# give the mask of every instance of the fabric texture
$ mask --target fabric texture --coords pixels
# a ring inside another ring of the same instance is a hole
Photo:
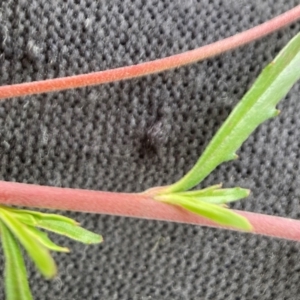
[[[208,60],[174,70],[141,78],[86,88],[0,101],[0,180],[98,190],[138,192],[154,186],[172,183],[185,174],[193,165],[213,135],[261,71],[300,28],[299,22],[265,38],[238,49]],[[30,261],[26,260],[34,299],[77,300],[85,299],[124,300],[177,300],[248,300],[259,299],[300,300],[300,243],[247,234],[188,225],[99,215],[66,212],[63,214],[76,218],[85,227],[104,236],[104,243],[99,246],[84,246],[57,236],[51,236],[55,241],[72,249],[71,254],[53,254],[59,269],[58,277],[52,281],[46,281],[38,274]],[[43,0],[2,0],[0,6],[0,84],[4,85],[104,70],[165,57],[216,41],[255,26],[299,4],[296,0],[261,1],[193,0],[180,1],[156,0],[84,0],[47,1]],[[222,182],[228,187],[239,186],[251,189],[252,193],[247,199],[231,205],[237,209],[300,219],[299,159],[300,155],[299,129],[300,120],[297,114],[300,109],[300,82],[278,106],[281,111],[280,116],[266,122],[256,130],[238,151],[239,160],[223,164],[202,183],[201,187]],[[0,298],[4,299],[3,280],[0,284]],[[1,251],[0,264],[3,268],[3,256]]]

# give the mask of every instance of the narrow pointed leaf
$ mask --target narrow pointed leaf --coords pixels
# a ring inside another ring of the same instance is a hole
[[[66,223],[61,221],[47,220],[41,220],[38,224],[37,226],[44,229],[54,232],[58,234],[63,235],[71,239],[81,242],[85,244],[94,244],[101,243],[103,239],[101,235],[96,234],[79,226]]]
[[[229,209],[217,205],[196,200],[191,197],[184,197],[176,195],[172,195],[168,194],[163,196],[165,202],[175,205],[177,205],[189,211],[206,218],[211,220],[218,224],[235,228],[246,231],[252,231],[252,226],[248,220],[244,217],[240,215]]]
[[[46,248],[52,251],[61,252],[70,252],[70,250],[68,248],[59,246],[54,243],[54,242],[50,240],[47,234],[32,226],[27,226],[27,228],[36,239],[42,245]]]
[[[48,250],[41,244],[36,240],[35,236],[33,236],[30,230],[28,230],[27,226],[23,224],[16,219],[11,215],[5,209],[1,208],[0,211],[0,218],[14,235],[20,242],[41,273],[47,278],[51,278],[55,276],[56,272],[56,266]]]
[[[4,278],[5,284],[6,300],[33,300],[30,290],[27,278],[27,274],[24,261],[22,255],[20,248],[15,238],[3,222],[0,221],[0,229],[1,233],[2,245],[4,253],[5,261],[5,265]]]
[[[10,215],[17,219],[18,221],[27,225],[35,226],[38,222],[38,220],[33,216],[29,214],[25,213],[11,212],[9,210]],[[6,207],[5,210],[7,210]]]
[[[74,225],[78,225],[79,223],[72,219],[61,215],[45,213],[34,211],[22,209],[17,209],[5,206],[4,208],[9,211],[16,214],[16,217],[21,218],[19,219],[23,218],[25,222],[25,220],[29,220],[29,222],[37,222],[42,219],[45,220],[61,221]],[[35,225],[31,224],[29,224],[33,226]]]
[[[10,208],[1,206],[21,222],[31,226],[43,228],[57,233],[87,244],[95,243],[99,243],[102,241],[102,237],[87,230],[79,226],[79,223],[72,219],[59,215],[43,213],[27,210]]]
[[[247,231],[251,231],[252,227],[248,220],[244,217],[233,212],[232,210],[221,207],[217,205],[212,204],[203,202],[196,202],[187,200],[189,201],[184,201],[180,203],[182,207],[194,213],[199,214],[221,225],[228,226]]]
[[[219,165],[223,162],[231,160],[237,157],[235,153],[237,150],[248,137],[261,123],[270,118],[279,114],[275,107],[280,100],[284,98],[294,84],[300,77],[300,33],[298,33],[268,66],[264,69],[251,88],[237,105],[209,144],[193,168],[181,179],[177,182],[161,190],[161,194],[178,192],[187,190],[193,187],[199,183],[215,169]]]
[[[220,190],[222,188],[222,184],[218,184],[216,185],[210,186],[203,189],[197,190],[186,192],[187,191],[183,192],[179,192],[176,194],[186,193],[184,194],[189,193],[199,196],[210,195],[216,191]]]
[[[181,192],[175,194],[178,195],[185,197],[191,197],[200,201],[217,204],[223,204],[239,200],[249,196],[250,192],[250,190],[241,188],[239,187],[234,187],[236,188],[220,189],[208,190],[203,193],[202,190],[197,191],[197,190],[193,191]]]

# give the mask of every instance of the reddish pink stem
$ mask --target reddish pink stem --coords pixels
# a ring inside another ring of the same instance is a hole
[[[300,17],[300,4],[294,8],[266,22],[251,29],[214,43],[186,52],[165,58],[130,66],[118,68],[110,70],[96,72],[74,76],[20,84],[8,85],[0,87],[0,99],[36,94],[82,87],[100,84],[142,76],[155,73],[189,64],[212,57],[219,54],[246,44],[273,32],[299,19]]]
[[[13,205],[54,209],[75,211],[105,214],[138,218],[158,220],[201,225],[220,228],[235,229],[226,227],[222,227],[206,219],[184,210],[177,207],[153,200],[145,193],[138,194],[118,193],[54,187],[8,182],[0,181],[0,203],[8,205]],[[247,218],[253,226],[254,233],[292,240],[300,241],[300,221],[285,218],[240,211],[235,211]]]

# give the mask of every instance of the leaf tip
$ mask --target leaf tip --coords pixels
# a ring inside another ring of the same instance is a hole
[[[251,223],[248,221],[248,224],[246,225],[244,230],[247,232],[253,232],[254,229]]]
[[[57,273],[57,268],[55,264],[55,268],[51,269],[53,270],[48,270],[47,274],[46,272],[42,272],[43,275],[45,279],[50,280],[56,277]]]
[[[254,228],[253,226],[246,217],[239,215],[241,217],[238,223],[234,226],[233,227],[240,230],[247,232],[253,232]]]
[[[99,235],[99,239],[98,243],[102,243],[104,240],[102,235]]]
[[[282,112],[278,109],[276,109],[274,115],[275,118],[277,116]]]
[[[86,244],[90,245],[93,244],[99,244],[103,242],[104,241],[102,235],[98,235],[98,236],[93,238],[86,242]]]

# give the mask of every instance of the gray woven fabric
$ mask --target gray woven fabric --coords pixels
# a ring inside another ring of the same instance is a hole
[[[56,186],[101,190],[136,192],[153,186],[171,183],[178,179],[191,168],[214,133],[263,68],[300,28],[299,22],[257,42],[206,61],[171,71],[138,79],[92,87],[4,101],[0,103],[0,179]],[[158,299],[191,300],[300,299],[300,243],[207,228],[162,222],[77,213],[65,213],[80,221],[86,228],[103,234],[105,242],[99,246],[84,246],[53,236],[56,241],[73,248],[71,254],[53,254],[59,266],[58,278],[53,281],[45,281],[35,270],[31,262],[27,262],[34,299],[63,299],[70,300],[93,299],[113,300],[118,299],[143,300]],[[271,18],[299,4],[297,0],[260,1],[192,0],[180,1],[152,0],[113,1],[81,0],[50,1],[44,0],[2,0],[0,6],[0,85],[85,73],[148,61],[192,49],[247,29]],[[280,105],[281,115],[259,127],[239,151],[239,160],[222,165],[205,180],[202,186],[222,182],[227,186],[237,185],[252,189],[249,199],[233,204],[234,208],[300,219],[299,157],[300,153],[299,133],[300,87],[299,82]],[[4,300],[3,283],[0,283],[0,298]],[[1,253],[0,265],[4,266]]]

